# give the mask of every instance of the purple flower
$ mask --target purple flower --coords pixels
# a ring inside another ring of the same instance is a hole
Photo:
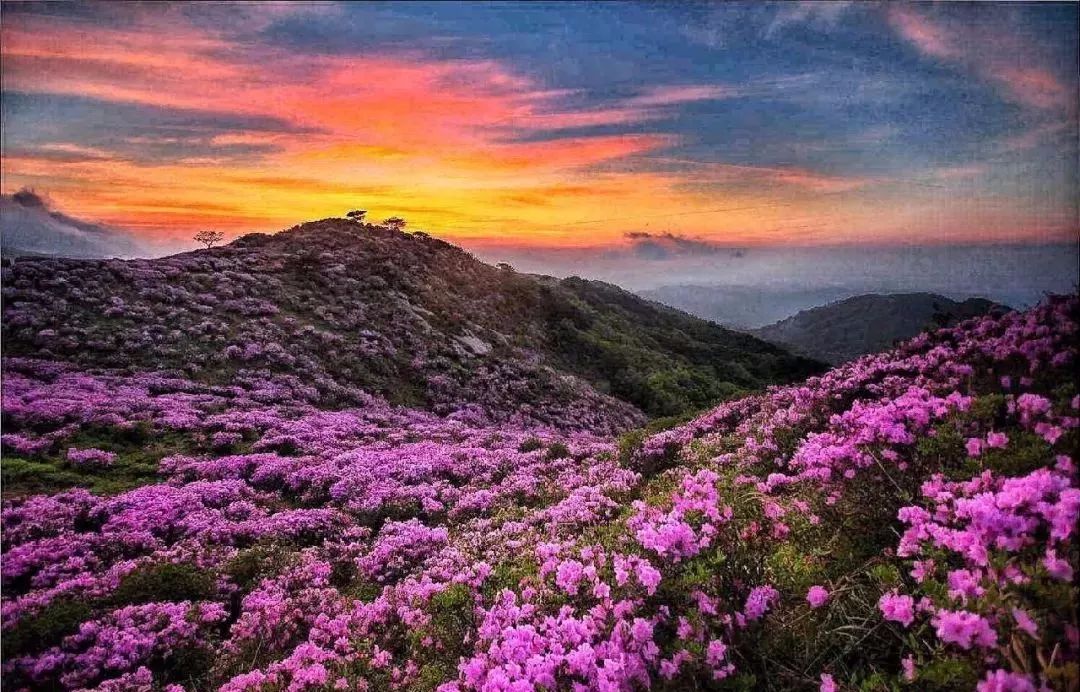
[[[810,587],[807,593],[807,600],[812,608],[818,608],[824,605],[829,598],[829,591],[820,585],[815,585]]]
[[[984,679],[977,684],[977,692],[1036,692],[1037,688],[1035,683],[1029,676],[1000,669],[988,672]]]
[[[901,623],[905,627],[910,626],[914,620],[914,599],[906,595],[898,595],[895,591],[882,596],[879,600],[878,605],[885,619]]]

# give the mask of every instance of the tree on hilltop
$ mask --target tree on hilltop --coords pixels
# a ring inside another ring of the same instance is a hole
[[[367,213],[367,210],[360,210],[358,209],[347,212],[346,217],[356,222],[362,222]]]
[[[391,229],[391,230],[400,231],[404,229],[407,224],[406,220],[400,217],[394,216],[384,220],[383,225]]]
[[[195,241],[204,245],[208,249],[220,242],[224,239],[224,235],[222,232],[207,230],[197,232],[193,237]]]

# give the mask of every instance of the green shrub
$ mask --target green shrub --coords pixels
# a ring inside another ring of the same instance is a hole
[[[950,658],[936,658],[920,668],[918,672],[918,682],[921,690],[945,692],[949,690],[966,689],[975,689],[979,676],[977,670],[973,664],[968,661]]]
[[[226,563],[222,570],[223,574],[227,577],[244,592],[251,590],[258,582],[265,578],[279,573],[294,555],[277,544],[260,544],[241,551]]]
[[[569,457],[570,453],[569,449],[563,442],[556,442],[549,445],[546,455],[547,459],[552,460]]]
[[[626,468],[632,468],[636,456],[646,438],[646,433],[644,429],[635,429],[621,435],[618,439],[619,461],[622,466]]]
[[[462,633],[470,631],[474,628],[473,597],[469,588],[463,584],[455,584],[431,597],[430,605],[432,635],[443,644],[445,653],[452,662],[468,653],[469,647],[463,640]]]
[[[4,633],[2,642],[4,659],[9,660],[15,657],[46,649],[60,644],[64,638],[77,632],[79,625],[92,617],[93,612],[90,603],[84,600],[59,599],[54,601],[35,615],[24,617],[12,628]]]
[[[528,453],[539,449],[543,447],[543,444],[541,440],[535,437],[529,437],[523,441],[519,446],[518,451],[522,453]]]
[[[166,563],[151,563],[139,567],[122,578],[116,590],[110,598],[114,605],[129,605],[163,601],[196,601],[210,598],[215,592],[215,581],[209,572],[190,564]]]

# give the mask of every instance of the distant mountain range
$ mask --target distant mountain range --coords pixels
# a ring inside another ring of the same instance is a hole
[[[159,254],[128,232],[102,225],[82,221],[50,209],[45,199],[30,190],[22,190],[11,195],[0,195],[0,252],[6,257],[29,256],[54,256],[85,259],[92,258],[133,257]]]
[[[812,358],[832,364],[839,364],[866,354],[887,350],[897,342],[908,339],[929,328],[951,325],[968,318],[995,312],[1007,312],[1009,307],[981,298],[973,298],[959,302],[933,293],[908,293],[887,295],[872,294],[856,296],[803,311],[774,324],[750,331],[761,338]]]

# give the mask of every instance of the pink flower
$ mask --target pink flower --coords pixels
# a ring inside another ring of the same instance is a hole
[[[974,644],[984,648],[991,648],[997,645],[997,635],[987,620],[978,614],[965,611],[957,611],[939,610],[932,621],[936,628],[936,634],[943,642],[955,644],[963,649],[970,649]]]
[[[770,585],[753,588],[747,598],[744,609],[746,618],[751,621],[759,619],[769,610],[772,601],[779,597],[779,592]]]
[[[1013,616],[1016,621],[1019,628],[1034,638],[1038,638],[1038,625],[1034,620],[1025,610],[1013,607],[1012,612]]]
[[[911,596],[903,595],[898,595],[895,591],[884,595],[879,599],[878,606],[886,620],[898,622],[907,628],[914,620],[914,601]]]
[[[986,677],[977,684],[977,692],[1036,692],[1037,688],[1029,676],[1004,670],[996,670],[987,673]]]
[[[826,673],[822,673],[820,676],[820,683],[819,692],[836,692],[838,688],[832,676]]]
[[[986,446],[990,448],[1004,448],[1008,442],[1008,437],[1005,433],[999,432],[990,432],[986,438]]]
[[[913,657],[909,655],[902,659],[902,666],[904,673],[904,679],[909,682],[916,680],[917,671],[915,662]]]
[[[1048,549],[1042,562],[1050,575],[1056,579],[1066,582],[1071,582],[1073,577],[1073,569],[1067,559],[1057,557],[1057,552],[1053,549]]]
[[[561,562],[558,566],[556,574],[556,584],[568,594],[572,595],[576,594],[583,575],[583,565],[579,561],[573,560],[566,560]]]
[[[812,608],[818,608],[826,603],[830,595],[827,589],[819,585],[814,585],[809,588],[807,595],[807,600]]]
[[[726,645],[720,639],[714,639],[709,642],[706,653],[706,662],[711,666],[718,667],[725,658],[727,649]]]
[[[978,457],[982,451],[984,443],[982,439],[978,438],[969,438],[965,445],[968,455],[972,457]]]
[[[643,560],[638,562],[635,568],[635,573],[639,581],[649,595],[654,594],[661,579],[661,573],[649,564]]]

